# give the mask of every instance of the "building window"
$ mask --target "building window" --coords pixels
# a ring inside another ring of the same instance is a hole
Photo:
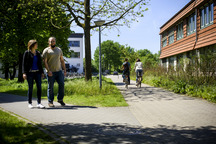
[[[213,23],[214,19],[214,4],[212,4],[214,3],[210,4],[210,8],[211,12],[210,15],[211,13],[210,23]]]
[[[187,55],[187,58],[192,59],[197,55],[196,52],[196,50],[191,50],[193,51],[188,51],[186,55]]]
[[[165,32],[162,36],[162,47],[165,47],[167,44],[167,36]]]
[[[169,40],[169,44],[172,44],[174,41],[174,32],[173,28],[169,31],[168,40]]]
[[[188,17],[187,31],[187,35],[189,35],[195,32],[196,30],[196,16],[194,13]]]
[[[80,63],[77,63],[77,67],[80,67]]]
[[[183,58],[183,54],[179,54],[178,56],[177,54],[177,64],[178,68],[180,68],[182,63]]]
[[[69,47],[80,47],[80,41],[69,41]]]
[[[212,24],[213,24],[214,16],[214,6],[212,2],[211,4],[209,4],[204,7],[200,9],[201,21],[200,20],[201,24],[201,29],[207,27]]]
[[[74,52],[71,54],[71,58],[80,58],[80,52]]]
[[[183,22],[177,25],[177,40],[179,40],[183,38]]]
[[[174,65],[174,60],[175,60],[174,56],[170,57],[169,58],[169,65],[173,67]]]
[[[165,67],[166,67],[167,63],[167,59],[165,58],[163,58],[162,61],[162,66]]]

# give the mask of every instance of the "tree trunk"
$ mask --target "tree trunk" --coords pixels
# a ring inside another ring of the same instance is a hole
[[[85,21],[84,33],[85,37],[85,64],[86,62],[85,71],[85,80],[87,81],[92,80],[91,62],[91,50],[90,35],[90,29],[91,31],[90,24],[90,0],[85,0],[85,14],[86,12]]]
[[[12,81],[15,77],[16,73],[16,64],[14,62],[13,67],[13,72],[10,78]]]
[[[22,76],[22,65],[23,55],[21,54],[19,54],[19,64],[18,77],[18,82],[24,82],[24,80]]]
[[[24,42],[23,37],[20,37],[24,34],[23,33],[22,29],[25,29],[25,26],[23,24],[22,19],[21,21],[22,15],[20,12],[18,15],[18,20],[17,31],[19,38],[18,36],[19,41],[18,39],[18,45],[20,48],[24,48],[25,47],[25,43]],[[24,80],[22,76],[22,67],[23,55],[24,51],[17,51],[19,60],[18,63],[19,67],[18,72],[18,82],[24,82]]]
[[[9,64],[7,63],[5,63],[4,70],[5,75],[5,79],[8,80],[9,76]]]

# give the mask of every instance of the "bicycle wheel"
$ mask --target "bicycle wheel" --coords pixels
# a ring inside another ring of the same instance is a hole
[[[139,76],[138,81],[137,87],[141,87],[141,82],[142,84],[141,76],[140,78]]]
[[[125,79],[125,88],[129,89],[128,88],[128,83],[129,85],[128,78],[127,76]]]

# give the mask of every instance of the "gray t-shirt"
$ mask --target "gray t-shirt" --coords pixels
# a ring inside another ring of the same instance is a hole
[[[53,49],[52,49],[49,47],[48,47],[44,49],[43,52],[42,56],[45,60],[46,57],[47,59],[48,66],[51,72],[56,72],[62,70],[61,62],[60,61],[60,57],[63,56],[63,53],[61,49],[57,47],[56,47]]]

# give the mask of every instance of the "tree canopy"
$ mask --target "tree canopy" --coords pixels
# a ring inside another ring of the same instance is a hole
[[[24,52],[27,48],[27,44],[30,39],[36,39],[38,42],[38,50],[42,52],[44,48],[48,46],[48,38],[51,36],[55,36],[57,39],[57,44],[61,47],[66,57],[69,52],[68,42],[67,39],[71,33],[71,31],[69,27],[60,30],[53,27],[50,21],[51,18],[60,25],[64,25],[69,24],[70,15],[67,15],[65,11],[60,7],[55,7],[55,3],[44,2],[33,0],[11,0],[9,1],[2,1],[0,7],[0,38],[1,36],[0,43],[1,47],[0,52],[0,58],[3,64],[3,68],[6,78],[8,78],[9,69],[12,68],[15,73],[18,65],[19,65],[19,82],[23,81],[22,76],[21,68],[22,56]],[[55,13],[55,17],[50,11],[51,6],[56,8],[52,11]]]
[[[56,0],[60,3],[58,4],[63,7],[71,16],[72,17],[70,22],[75,24],[80,27],[84,30],[85,40],[85,59],[86,63],[85,72],[85,76],[86,80],[91,80],[91,43],[90,41],[91,29],[98,27],[94,22],[100,19],[106,20],[106,22],[101,26],[109,27],[109,28],[123,25],[130,26],[131,23],[138,20],[139,17],[143,17],[145,11],[148,10],[146,7],[148,0],[115,0],[117,1],[109,0]],[[57,24],[53,23],[56,27],[60,28],[62,27]]]
[[[108,40],[101,43],[102,61],[102,66],[104,69],[115,70],[119,70],[125,58],[128,58],[129,62],[133,65],[136,61],[138,57],[143,63],[143,66],[146,68],[152,67],[156,65],[158,65],[159,59],[159,53],[153,54],[152,53],[152,52],[147,49],[143,49],[136,51],[135,48],[133,48],[127,45],[122,45],[117,42],[114,42],[110,40]],[[94,54],[94,59],[95,65],[98,69],[99,65],[99,47],[97,47]]]
[[[121,61],[121,45],[119,43],[111,41],[112,40],[109,40],[102,42],[101,47],[102,56],[102,60],[103,68],[106,69],[111,69],[111,67],[114,67],[112,68],[117,69],[122,62]],[[95,61],[97,68],[99,65],[99,47],[97,47],[95,51],[94,56]]]

